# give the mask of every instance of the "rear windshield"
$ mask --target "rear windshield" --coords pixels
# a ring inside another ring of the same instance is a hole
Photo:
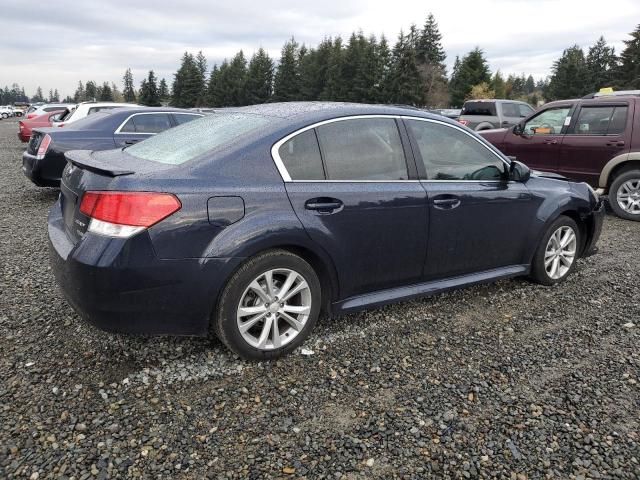
[[[461,114],[462,115],[493,116],[496,116],[496,106],[494,102],[466,102],[463,107]]]
[[[220,113],[208,115],[200,119],[189,122],[160,133],[151,138],[127,148],[127,153],[142,159],[170,165],[179,165],[195,158],[207,152],[224,146],[243,135],[259,129],[274,119],[254,114],[238,113]]]

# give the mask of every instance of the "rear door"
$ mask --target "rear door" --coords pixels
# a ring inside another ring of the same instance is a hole
[[[570,178],[585,182],[597,187],[600,174],[607,162],[616,156],[629,151],[630,147],[630,140],[626,134],[633,122],[634,104],[624,100],[611,101],[583,102],[576,112],[562,143],[558,172]]]
[[[525,246],[530,224],[539,203],[524,184],[505,180],[504,174],[507,164],[499,155],[473,135],[452,125],[432,120],[406,118],[405,122],[413,144],[420,175],[428,195],[429,213],[429,235],[426,261],[424,265],[424,278],[433,280],[489,270],[495,268],[522,264],[526,257]]]
[[[155,113],[142,113],[134,114],[129,117],[118,127],[114,133],[114,141],[117,147],[123,147],[134,144],[172,127],[173,123],[169,113],[157,112]]]
[[[523,132],[517,136],[512,130],[505,135],[503,150],[505,154],[516,157],[518,161],[525,163],[529,167],[544,171],[557,172],[559,168],[559,160],[563,136],[569,124],[574,106],[572,102],[565,104],[558,104],[542,110],[532,117],[526,120],[523,126]]]
[[[338,273],[340,285],[339,295],[342,299],[367,292],[420,281],[426,248],[427,214],[426,193],[417,178],[406,135],[398,119],[382,116],[352,117],[323,123],[280,142],[274,155],[285,180],[285,185],[294,210],[311,238],[332,257]]]

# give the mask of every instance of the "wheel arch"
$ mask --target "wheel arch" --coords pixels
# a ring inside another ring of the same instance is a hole
[[[616,176],[617,175],[624,171],[635,168],[640,169],[640,152],[631,152],[629,153],[625,153],[617,156],[608,161],[602,170],[599,178],[598,185],[599,188],[608,189]]]

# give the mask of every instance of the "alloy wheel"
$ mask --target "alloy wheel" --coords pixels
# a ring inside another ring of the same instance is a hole
[[[635,215],[640,215],[640,179],[630,179],[621,185],[618,189],[616,196],[617,202],[621,209],[630,214]]]
[[[544,260],[545,269],[548,276],[553,280],[557,280],[565,276],[570,269],[575,259],[576,254],[577,240],[575,231],[569,226],[561,226],[552,234],[546,246]]]
[[[308,283],[302,275],[294,270],[283,268],[279,268],[266,271],[254,279],[245,290],[240,299],[236,314],[238,328],[244,340],[253,347],[262,350],[272,350],[281,348],[292,341],[303,329],[309,317],[312,301],[311,291]]]

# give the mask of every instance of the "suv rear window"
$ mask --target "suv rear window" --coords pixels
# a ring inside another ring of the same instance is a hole
[[[496,107],[495,102],[489,102],[471,101],[465,103],[462,110],[461,115],[493,116],[496,116]]]
[[[165,131],[144,141],[127,148],[127,153],[142,159],[159,163],[174,165],[182,164],[210,151],[227,145],[243,135],[257,130],[273,121],[273,118],[254,114],[236,113],[229,113],[225,114],[212,114]]]

